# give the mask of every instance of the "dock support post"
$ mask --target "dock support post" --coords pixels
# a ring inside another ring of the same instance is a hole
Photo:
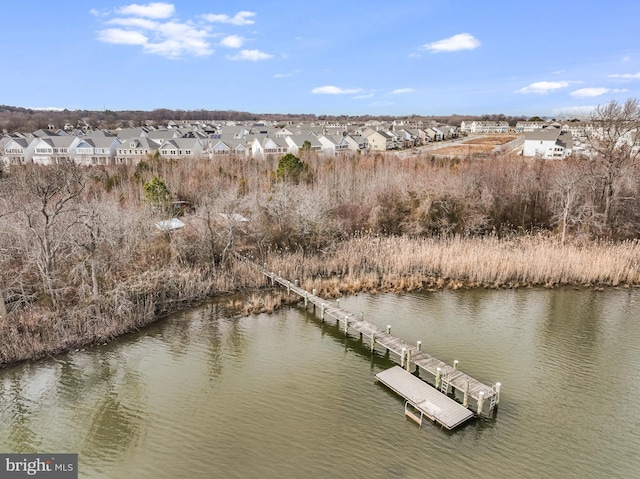
[[[287,292],[289,295],[291,287],[291,283],[289,282],[287,282]]]
[[[325,303],[321,304],[321,320],[324,321],[325,311],[325,304],[323,304]]]
[[[422,343],[421,341],[417,341],[417,345],[416,343],[417,349],[419,351],[421,351],[421,347]]]
[[[455,371],[456,369],[457,371],[459,362],[458,360],[454,360],[453,367]]]
[[[312,302],[313,306],[313,310],[315,313],[316,309],[316,305],[315,300],[314,302]],[[315,298],[316,294],[316,290],[315,287],[312,291],[312,294]]]
[[[438,389],[440,389],[441,376],[441,369],[439,366],[436,370],[435,384],[435,388]]]
[[[348,332],[348,316],[345,316],[344,319],[344,328],[345,336]]]
[[[370,348],[373,353],[375,346],[375,334],[373,331],[371,334],[371,337]]]
[[[391,332],[391,326],[389,325],[387,325],[386,330],[387,334],[390,334]]]
[[[305,309],[307,309],[308,305],[308,293],[306,292],[305,291],[304,300]]]
[[[405,360],[406,352],[407,352],[406,348],[402,348],[401,355],[401,367],[405,368],[404,367],[405,365]]]
[[[479,417],[482,414],[484,398],[484,392],[481,391],[479,394],[478,403],[478,408],[477,413]]]
[[[495,405],[497,406],[499,403],[500,397],[500,393],[501,383],[497,382],[495,385],[495,392],[496,396]]]
[[[410,372],[411,372],[411,350],[410,347],[407,351],[406,366],[406,370]]]
[[[272,287],[273,286],[275,285],[275,281],[274,277],[275,273],[272,272],[270,275]]]
[[[469,380],[466,380],[465,385],[464,394],[463,405],[465,408],[468,407],[468,401],[470,385],[469,384]]]
[[[336,299],[336,304],[339,309],[340,302],[340,299],[338,299],[340,298]]]

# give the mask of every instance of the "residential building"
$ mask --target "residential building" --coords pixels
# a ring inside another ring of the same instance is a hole
[[[529,157],[537,157],[545,159],[561,159],[565,158],[571,154],[573,150],[573,140],[570,132],[563,131],[558,128],[546,128],[546,129],[525,133],[525,137],[522,155]]]

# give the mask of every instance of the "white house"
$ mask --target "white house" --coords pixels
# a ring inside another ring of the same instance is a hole
[[[285,140],[289,146],[288,151],[289,152],[295,155],[298,155],[299,151],[304,146],[305,142],[309,142],[310,146],[310,151],[317,153],[323,151],[323,145],[315,135],[308,135],[304,136],[298,135],[285,136]]]
[[[156,153],[160,147],[160,144],[145,137],[139,137],[135,138],[130,138],[126,140],[117,148],[115,161],[119,164],[132,164],[134,165]]]
[[[196,159],[204,156],[208,140],[205,140],[197,138],[177,138],[169,140],[165,140],[161,145],[158,150],[161,156],[168,159],[189,158]]]
[[[64,161],[71,160],[71,152],[81,140],[80,138],[71,136],[53,136],[49,137],[45,137],[34,140],[32,161],[37,164],[55,164]]]
[[[81,165],[103,165],[113,163],[116,155],[117,147],[122,143],[116,137],[102,136],[93,136],[82,138],[71,150],[71,156],[74,162]]]
[[[343,136],[333,135],[322,135],[317,139],[322,145],[323,150],[326,156],[334,156],[342,154],[350,151],[348,143]]]
[[[573,140],[570,132],[566,132],[556,128],[547,128],[547,129],[530,132],[525,133],[525,137],[522,155],[529,157],[539,157],[545,159],[561,159],[565,158],[571,154],[573,149]]]
[[[245,144],[244,140],[234,139],[221,139],[219,140],[212,140],[212,145],[209,150],[210,158],[230,156],[229,157],[243,158],[247,157],[250,150]]]
[[[509,126],[508,122],[504,121],[479,121],[461,121],[461,131],[467,133],[471,133],[475,134],[482,133],[509,133]]]
[[[288,151],[289,145],[284,138],[257,137],[253,139],[251,146],[251,151],[254,158],[265,158],[270,155],[276,155],[278,156],[286,154]]]
[[[363,153],[369,150],[368,140],[364,137],[360,135],[345,135],[345,140],[349,146],[349,149],[354,152],[359,152]]]
[[[5,164],[17,165],[24,164],[31,161],[35,144],[38,140],[35,139],[31,141],[25,138],[10,138],[5,144],[1,152],[2,154],[2,159]]]

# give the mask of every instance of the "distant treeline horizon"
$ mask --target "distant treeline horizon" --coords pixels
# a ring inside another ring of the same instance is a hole
[[[283,123],[294,121],[341,121],[364,122],[372,120],[387,121],[412,119],[442,123],[458,126],[464,121],[506,121],[513,127],[517,121],[529,120],[527,116],[510,116],[502,114],[464,115],[460,114],[442,115],[421,115],[415,114],[398,116],[390,115],[320,115],[312,113],[258,113],[230,110],[175,110],[162,108],[151,110],[130,110],[114,111],[106,109],[102,111],[92,110],[49,110],[0,105],[0,130],[10,133],[18,131],[24,132],[47,128],[51,125],[62,129],[67,123],[76,128],[85,124],[92,128],[115,128],[125,126],[140,126],[149,121],[162,125],[172,121],[257,121],[262,120]]]

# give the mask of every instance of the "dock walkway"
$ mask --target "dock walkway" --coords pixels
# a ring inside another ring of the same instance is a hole
[[[412,364],[430,374],[436,378],[436,388],[445,393],[449,393],[449,386],[461,392],[465,398],[464,407],[468,406],[468,397],[473,398],[477,403],[477,411],[480,415],[483,411],[483,402],[489,401],[489,411],[493,410],[499,399],[499,383],[495,386],[489,386],[421,350],[416,346],[407,343],[350,312],[342,309],[333,302],[328,301],[313,294],[274,273],[264,270],[263,274],[270,278],[273,283],[277,283],[300,296],[304,301],[306,306],[310,303],[320,308],[322,320],[328,315],[335,319],[347,333],[349,328],[358,332],[369,339],[371,350],[377,344],[401,358],[401,366],[409,370]]]

